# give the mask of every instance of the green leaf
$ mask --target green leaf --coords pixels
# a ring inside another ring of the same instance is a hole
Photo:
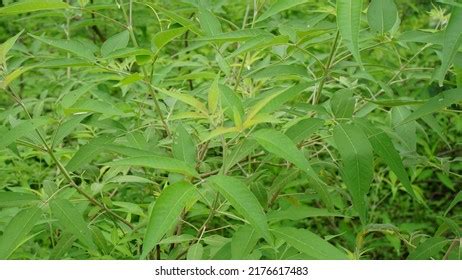
[[[336,213],[330,211],[326,209],[310,207],[308,206],[301,205],[297,206],[291,206],[286,209],[274,211],[268,213],[268,221],[291,220],[301,220],[312,217],[344,217],[342,214]]]
[[[50,202],[50,207],[52,214],[59,222],[63,228],[65,230],[71,233],[78,239],[87,246],[92,249],[97,249],[92,239],[92,234],[90,229],[88,225],[83,218],[82,215],[75,206],[72,205],[68,200],[60,199],[55,199]]]
[[[144,259],[155,246],[159,243],[163,236],[175,226],[184,208],[194,200],[196,190],[195,190],[194,186],[186,182],[179,182],[163,189],[160,195],[156,200],[153,208],[149,216],[149,220],[144,238],[143,247],[141,258]]]
[[[395,174],[401,182],[409,194],[415,198],[416,198],[415,193],[412,187],[410,182],[409,177],[405,169],[401,158],[398,152],[395,148],[391,139],[383,130],[364,120],[362,120],[357,122],[361,127],[365,133],[366,133],[375,153],[379,155]]]
[[[0,192],[0,208],[5,207],[21,207],[28,206],[33,204],[37,204],[40,200],[37,196],[32,194],[27,193],[11,192],[7,192],[4,191]]]
[[[211,36],[216,35],[222,33],[221,25],[219,21],[213,13],[209,10],[201,5],[198,10],[198,16],[200,24],[202,28],[202,29],[206,35]]]
[[[93,52],[93,48],[87,43],[80,41],[72,39],[70,40],[60,39],[46,38],[28,34],[32,37],[46,44],[51,46],[68,52],[93,62],[95,58]]]
[[[284,227],[282,228],[273,229],[272,232],[279,238],[283,240],[293,247],[309,256],[314,259],[323,260],[340,260],[349,259],[345,253],[338,249],[327,241],[317,235],[306,229],[298,229],[290,227]]]
[[[257,36],[246,41],[242,44],[231,54],[230,54],[228,58],[232,58],[242,53],[256,50],[261,51],[268,47],[276,45],[283,45],[289,43],[289,36],[283,35],[278,36],[274,36],[271,34],[265,34],[267,33]]]
[[[112,143],[113,139],[107,136],[103,136],[101,137],[93,138],[86,144],[80,147],[80,148],[66,165],[66,169],[70,172],[77,170],[87,164],[91,162],[94,158],[98,156],[99,152],[103,149],[106,144]]]
[[[188,250],[186,259],[189,260],[201,260],[204,252],[204,248],[203,248],[202,244],[198,243],[194,243],[196,244],[191,245]]]
[[[232,177],[221,175],[217,175],[209,178],[209,182],[211,182],[212,187],[225,197],[230,203],[254,228],[259,235],[260,235],[271,244],[273,241],[269,232],[266,216],[261,205],[257,199],[247,186],[237,179]]]
[[[337,91],[330,100],[330,103],[332,112],[336,118],[352,118],[355,107],[356,102],[352,91],[348,89],[343,89],[338,91]]]
[[[208,109],[212,114],[215,113],[218,107],[219,99],[219,91],[220,93],[219,84],[219,77],[217,74],[217,77],[215,79],[212,83],[208,91],[208,101],[207,106],[208,104]]]
[[[446,216],[452,208],[454,208],[458,203],[462,201],[462,191],[460,191],[454,198],[448,207],[447,210],[446,210],[444,215]]]
[[[152,41],[156,49],[159,50],[170,42],[174,39],[180,36],[186,32],[189,28],[187,27],[179,27],[181,28],[176,28],[163,31],[155,34]]]
[[[173,143],[172,147],[172,151],[174,158],[182,161],[192,166],[196,163],[196,146],[192,137],[184,127],[183,125],[179,124],[175,130]]]
[[[447,72],[455,57],[462,43],[462,7],[453,7],[449,21],[446,28],[444,32],[443,47],[441,67],[435,71],[435,79],[439,81],[440,86],[442,86]]]
[[[23,121],[19,124],[0,136],[0,149],[5,147],[9,145],[18,139],[25,136],[29,136],[36,135],[35,130],[40,127],[46,124],[48,119],[44,117],[40,117],[35,119],[27,120]]]
[[[8,53],[14,45],[19,37],[22,33],[24,31],[20,31],[19,33],[12,37],[8,39],[3,43],[0,46],[0,65],[2,65],[6,63],[7,55]]]
[[[372,31],[382,34],[391,30],[396,22],[398,18],[398,11],[394,0],[372,0],[368,8],[367,15],[368,22],[370,27]]]
[[[59,125],[53,138],[52,145],[53,149],[55,147],[62,142],[64,138],[71,134],[74,130],[84,119],[88,117],[89,116],[85,114],[83,115],[79,115],[73,116],[67,121]]]
[[[101,55],[104,57],[108,56],[108,55],[117,50],[122,49],[127,47],[129,40],[129,32],[126,30],[112,36],[105,41],[101,47]]]
[[[400,125],[408,123],[418,119],[426,115],[442,110],[447,107],[458,102],[462,101],[462,89],[458,88],[448,90],[438,94],[438,95],[429,99],[426,103],[419,107],[402,121]]]
[[[252,72],[249,76],[255,79],[262,79],[275,77],[288,76],[293,75],[303,77],[307,77],[307,70],[304,66],[296,64],[291,64],[293,65],[274,65],[266,66],[262,69],[257,70],[256,72]]]
[[[3,234],[0,238],[0,260],[8,259],[11,255],[22,243],[28,234],[39,220],[41,216],[42,212],[39,207],[33,207],[22,210],[12,218],[8,224],[4,229]]]
[[[171,172],[177,173],[198,178],[200,176],[194,168],[183,161],[176,159],[168,157],[160,156],[152,156],[141,156],[133,157],[122,159],[107,163],[104,165],[113,166],[139,166],[157,169],[164,170]]]
[[[363,0],[337,0],[336,4],[337,12],[337,26],[345,44],[350,51],[357,62],[361,65],[361,60],[359,48],[359,36],[361,20],[361,15],[363,3]]]
[[[373,177],[373,157],[371,145],[367,137],[361,129],[352,124],[338,124],[333,131],[334,140],[343,162],[342,167],[342,175],[345,183],[352,197],[353,205],[354,209],[358,212],[362,222],[365,224],[367,220],[367,209],[366,196],[369,190]]]
[[[413,251],[410,253],[407,259],[410,260],[428,260],[437,255],[450,241],[442,237],[432,237],[427,239],[422,243]]]
[[[14,3],[0,9],[0,15],[15,15],[17,14],[33,12],[47,10],[66,9],[71,7],[68,4],[60,0],[28,0]]]
[[[125,113],[113,105],[109,103],[102,101],[90,99],[85,99],[74,104],[69,108],[65,109],[67,113],[87,113],[91,112],[96,113],[100,113],[109,116],[121,116]]]
[[[292,163],[308,175],[313,186],[318,194],[327,206],[331,209],[332,203],[330,196],[327,191],[324,183],[322,182],[314,171],[302,152],[298,150],[294,142],[289,137],[274,129],[262,129],[253,133],[252,136],[265,150]]]
[[[197,39],[197,41],[201,41],[216,42],[220,43],[229,42],[239,42],[259,36],[265,34],[269,34],[265,31],[264,31],[256,29],[245,29],[243,30],[232,31],[230,32],[224,33],[207,36],[201,37]]]
[[[257,22],[262,21],[268,18],[285,10],[290,9],[301,4],[307,3],[309,1],[307,0],[278,0],[267,10],[258,18]]]
[[[260,237],[254,228],[248,225],[243,225],[236,230],[233,235],[231,243],[231,255],[233,260],[246,260],[254,248],[258,241]]]
[[[309,118],[307,119],[303,119],[299,121],[294,125],[288,128],[284,135],[288,136],[294,143],[299,143],[299,142],[308,138],[315,132],[320,128],[323,126],[324,122],[322,119],[314,118]]]

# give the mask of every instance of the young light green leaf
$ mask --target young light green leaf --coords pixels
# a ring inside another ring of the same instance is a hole
[[[75,171],[87,164],[91,162],[99,153],[98,152],[102,150],[106,144],[110,144],[113,140],[111,137],[105,136],[93,138],[86,144],[80,147],[80,148],[74,155],[68,163],[67,162],[66,169],[70,172]]]
[[[396,22],[398,18],[398,12],[397,7],[394,0],[372,0],[368,8],[367,15],[368,22],[370,27],[372,31],[382,34],[391,30]]]
[[[355,107],[356,102],[352,91],[348,89],[343,89],[338,91],[337,91],[331,99],[330,102],[332,112],[336,118],[341,118],[339,119],[348,118],[352,118]]]
[[[201,5],[198,10],[198,16],[200,24],[202,28],[202,29],[207,36],[211,36],[216,35],[222,33],[221,25],[219,21],[213,13],[208,9]]]
[[[247,186],[237,179],[232,177],[221,175],[217,175],[209,178],[212,187],[227,199],[230,203],[254,228],[258,234],[271,244],[273,241],[268,228],[267,220],[262,207],[257,199]]]
[[[107,163],[104,165],[111,166],[139,166],[157,169],[164,170],[171,172],[177,173],[198,178],[200,176],[194,168],[183,161],[176,159],[168,157],[160,156],[156,156],[139,156],[122,159]]]
[[[366,223],[367,219],[367,209],[366,196],[369,190],[373,177],[373,158],[371,145],[367,137],[361,129],[352,124],[338,124],[333,131],[334,140],[343,162],[342,167],[342,174],[345,183],[352,197],[353,205],[354,209],[358,212],[362,223]]]
[[[68,200],[60,199],[55,199],[50,202],[50,207],[52,214],[59,222],[63,228],[65,230],[73,234],[78,239],[87,246],[92,249],[97,249],[92,239],[92,234],[90,229],[80,213],[76,207],[71,204]]]
[[[173,157],[184,162],[192,166],[196,163],[196,146],[192,137],[184,127],[183,125],[179,124],[175,130],[172,148]]]
[[[243,260],[248,259],[249,254],[251,253],[258,241],[260,237],[254,228],[248,225],[243,225],[236,230],[233,235],[231,243],[231,255],[233,260]]]
[[[435,79],[439,81],[440,86],[442,86],[447,72],[451,65],[462,43],[462,7],[453,7],[450,18],[444,33],[443,45],[442,60],[440,68],[436,70],[435,75]]]
[[[401,125],[411,122],[420,118],[424,116],[441,110],[451,105],[462,101],[462,88],[456,88],[445,91],[430,99],[424,104],[418,108],[408,116],[401,122]]]
[[[350,51],[357,62],[361,65],[361,60],[359,48],[359,36],[361,20],[361,15],[363,3],[363,0],[337,0],[336,4],[337,12],[337,23],[338,29],[343,40],[345,44]]]
[[[80,57],[84,58],[90,61],[94,61],[95,58],[93,52],[94,48],[87,43],[80,41],[71,39],[71,40],[60,39],[46,38],[33,35],[29,34],[33,38],[53,47],[63,50],[76,55]]]
[[[32,135],[36,135],[35,130],[36,129],[46,124],[48,119],[44,117],[34,118],[35,119],[27,120],[23,121],[19,124],[0,136],[0,149],[5,147],[9,145],[18,139],[22,137]]]
[[[169,29],[155,34],[153,38],[152,42],[157,51],[159,50],[173,40],[178,37],[185,33],[189,28],[187,27],[181,27],[179,28]]]
[[[31,205],[36,204],[41,200],[35,195],[27,193],[11,192],[7,192],[3,191],[1,192],[0,193],[0,208],[5,207],[22,207]]]
[[[22,33],[24,31],[20,31],[19,33],[12,37],[8,39],[3,43],[0,46],[0,65],[4,65],[6,62],[7,55],[8,53],[14,45],[19,37]]]
[[[267,10],[258,18],[257,22],[262,21],[272,16],[285,10],[290,9],[301,4],[307,3],[309,1],[307,0],[278,0]]]
[[[142,254],[140,259],[144,259],[154,247],[158,244],[165,234],[171,230],[176,224],[183,210],[194,198],[196,190],[195,190],[194,186],[186,182],[179,182],[165,188],[155,202],[153,209],[149,216],[149,220],[144,238]]]
[[[347,255],[343,252],[325,240],[307,229],[298,229],[290,227],[284,227],[282,228],[273,229],[272,232],[279,238],[283,240],[293,247],[309,256],[314,259],[325,260],[343,260],[348,259]]]
[[[33,207],[22,210],[12,218],[8,224],[4,229],[3,234],[0,238],[0,260],[8,259],[14,251],[18,248],[35,225],[39,220],[41,216],[42,212],[39,207]]]
[[[418,246],[415,250],[410,253],[407,259],[410,260],[428,260],[437,255],[450,241],[446,239],[443,237],[431,237],[426,240]]]
[[[401,158],[399,154],[395,148],[391,139],[383,130],[365,120],[356,121],[357,123],[367,135],[370,142],[376,154],[378,154],[385,162],[395,174],[401,182],[409,194],[415,198],[416,198],[415,193],[412,187],[410,182],[409,177],[405,169]]]
[[[31,0],[27,1],[23,1],[11,4],[7,6],[0,8],[0,15],[13,15],[32,12],[47,10],[51,10],[64,9],[71,8],[68,4],[60,0]]]
[[[104,57],[108,56],[111,53],[117,50],[122,49],[127,47],[129,40],[129,31],[125,30],[112,36],[105,41],[101,47],[101,55]]]

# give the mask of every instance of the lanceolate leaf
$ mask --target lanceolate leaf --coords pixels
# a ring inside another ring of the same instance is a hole
[[[401,182],[409,194],[415,198],[415,194],[410,182],[409,177],[403,165],[402,160],[399,154],[395,148],[390,137],[381,129],[366,121],[363,120],[358,123],[367,135],[372,146],[374,150],[385,162],[395,174]]]
[[[103,57],[108,55],[114,51],[127,47],[129,40],[129,32],[126,30],[121,32],[114,35],[106,40],[103,44],[101,48],[101,53]]]
[[[216,175],[209,179],[213,188],[214,188],[227,199],[230,203],[255,229],[258,233],[260,235],[271,244],[273,241],[268,229],[267,220],[260,203],[248,187],[239,180],[232,177],[220,175]]]
[[[176,159],[168,157],[160,156],[139,156],[135,157],[131,157],[114,161],[104,165],[113,166],[139,166],[146,167],[168,171],[182,174],[194,177],[199,177],[199,175],[194,168],[183,161]]]
[[[165,188],[155,202],[154,206],[150,214],[143,244],[143,251],[140,258],[145,258],[150,251],[159,243],[163,236],[173,228],[178,221],[182,211],[193,199],[196,191],[192,184],[185,182],[180,182]]]
[[[0,45],[0,65],[4,64],[6,61],[6,57],[11,48],[12,48],[19,37],[22,33],[24,31],[22,31],[10,38],[4,42]]]
[[[437,255],[449,242],[450,241],[442,237],[431,237],[426,240],[421,244],[412,252],[409,255],[407,259],[410,260],[428,260]]]
[[[188,30],[188,27],[180,27],[182,28],[178,28],[166,30],[158,33],[154,36],[153,41],[153,45],[157,48],[155,49],[159,50],[170,42],[176,38],[180,36]]]
[[[252,227],[248,225],[245,225],[240,227],[234,234],[232,238],[231,245],[231,253],[232,259],[239,260],[243,260],[248,259],[248,255],[252,252],[260,237],[256,230]]]
[[[429,99],[426,103],[419,107],[413,112],[403,120],[401,124],[405,124],[411,122],[420,118],[424,116],[441,110],[455,103],[462,101],[462,89],[458,88],[448,90],[438,94],[438,95]]]
[[[65,9],[70,7],[68,4],[61,0],[32,0],[28,1],[23,1],[9,5],[0,9],[0,15],[12,15],[39,11],[48,10]]]
[[[367,16],[369,25],[373,31],[382,34],[391,30],[398,18],[398,11],[394,0],[372,0],[368,8]]]
[[[442,87],[444,80],[446,74],[458,51],[462,43],[462,7],[453,7],[449,21],[447,26],[444,32],[443,49],[441,67],[437,69],[435,78],[436,78]]]
[[[252,134],[252,137],[267,151],[292,163],[308,175],[311,183],[320,196],[324,203],[330,208],[332,207],[332,202],[325,185],[319,178],[301,151],[299,151],[294,143],[290,138],[278,131],[271,129],[262,129]]]
[[[74,155],[71,160],[67,163],[66,168],[68,171],[72,172],[82,167],[87,164],[98,155],[101,150],[103,149],[106,144],[110,144],[113,140],[111,137],[105,136],[101,136],[103,137],[98,137],[91,140],[86,144],[80,147],[80,148]]]
[[[172,147],[172,151],[175,158],[179,160],[183,161],[190,165],[194,165],[196,161],[196,146],[191,136],[185,128],[181,124],[177,126],[175,131],[174,140]]]
[[[345,44],[352,54],[358,63],[361,64],[361,60],[359,48],[359,37],[363,0],[337,0],[337,25],[343,40]]]
[[[94,60],[93,48],[87,44],[77,40],[71,39],[72,40],[60,39],[48,38],[36,36],[31,34],[28,34],[32,37],[46,44],[51,46],[68,52],[78,56],[86,59],[92,61]]]
[[[36,204],[41,201],[39,199],[36,195],[26,193],[12,192],[7,192],[3,191],[1,192],[0,193],[0,208],[5,207],[21,207],[29,205]]]
[[[24,121],[19,124],[0,136],[0,149],[9,145],[18,139],[25,136],[29,136],[36,135],[35,130],[36,129],[46,124],[47,122],[47,118],[43,117],[33,119]]]
[[[221,26],[220,22],[212,12],[203,6],[202,5],[199,7],[199,11],[198,16],[202,29],[206,35],[211,36],[216,35],[222,33]]]
[[[294,7],[301,4],[308,2],[308,0],[277,0],[274,4],[259,17],[257,21],[262,21],[280,12]]]
[[[366,224],[367,210],[366,196],[369,190],[373,177],[373,158],[371,145],[367,137],[361,129],[352,124],[339,124],[334,129],[333,134],[336,145],[342,160],[342,174],[345,183],[352,197],[354,209],[358,212],[362,222]]]
[[[317,235],[306,229],[298,229],[290,227],[286,227],[282,228],[272,229],[272,231],[277,237],[283,240],[301,252],[305,253],[313,259],[326,260],[337,260],[348,259],[347,255],[328,242]]]
[[[285,133],[294,143],[298,143],[303,140],[306,139],[312,134],[320,128],[321,128],[324,122],[322,119],[314,118],[311,118],[307,119],[303,119],[287,129]]]
[[[57,219],[61,225],[63,229],[71,233],[83,243],[87,246],[92,249],[96,249],[95,243],[93,243],[91,230],[89,229],[88,225],[83,218],[81,213],[69,201],[62,199],[55,199],[50,202],[50,206],[52,213],[53,217]]]
[[[21,211],[14,217],[10,221],[3,231],[3,234],[0,238],[0,260],[9,258],[11,255],[24,240],[28,234],[39,220],[42,212],[40,208],[36,207],[30,207],[32,208],[25,209]]]

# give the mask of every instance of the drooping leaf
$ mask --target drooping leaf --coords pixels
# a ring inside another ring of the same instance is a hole
[[[104,57],[108,56],[111,53],[117,50],[122,49],[127,47],[129,40],[129,32],[126,30],[112,36],[105,41],[101,47],[101,55]]]
[[[225,197],[236,210],[252,225],[259,235],[260,235],[272,245],[272,239],[269,231],[266,217],[259,202],[250,189],[239,180],[232,177],[221,175],[217,175],[209,178],[212,187]]]
[[[409,177],[405,169],[401,158],[399,154],[395,148],[391,139],[383,130],[364,120],[362,120],[357,122],[361,127],[365,133],[366,133],[375,153],[377,153],[385,162],[395,174],[401,182],[409,194],[415,198],[415,194],[410,182]]]
[[[313,259],[326,260],[341,260],[348,259],[347,255],[324,239],[313,233],[307,229],[298,229],[290,227],[284,227],[280,228],[272,229],[272,232],[279,238],[283,240],[301,252],[305,253]]]
[[[391,30],[398,18],[398,11],[394,0],[372,0],[368,8],[367,17],[369,25],[372,31],[382,34]]]
[[[50,202],[50,206],[53,217],[57,219],[64,230],[71,233],[78,239],[87,246],[92,249],[97,249],[92,239],[91,231],[78,209],[67,200],[61,199],[55,199]]]
[[[78,56],[86,59],[93,62],[95,58],[93,52],[93,47],[88,46],[88,43],[72,39],[68,40],[64,39],[58,39],[41,37],[29,34],[33,38],[53,47],[63,50]]]
[[[452,10],[450,19],[444,32],[443,47],[442,60],[440,68],[436,70],[435,75],[435,79],[439,81],[440,86],[442,86],[447,72],[455,57],[462,43],[462,7],[458,7],[454,6]]]
[[[35,135],[35,129],[36,129],[46,124],[48,119],[44,117],[34,118],[35,119],[27,120],[23,121],[19,124],[0,136],[0,148],[6,147],[18,139],[22,137],[31,135]]]
[[[183,174],[189,176],[196,177],[200,176],[194,168],[183,161],[173,158],[161,156],[153,156],[138,156],[112,161],[114,162],[105,163],[105,165],[112,166],[139,166],[157,169]]]
[[[106,144],[112,143],[113,138],[106,136],[101,136],[103,137],[98,137],[91,140],[86,144],[82,146],[78,150],[67,164],[66,169],[70,172],[77,170],[87,164],[92,160],[99,154],[98,152],[102,150]]]
[[[410,260],[426,260],[430,259],[438,254],[449,242],[449,240],[448,240],[443,237],[431,237],[426,240],[418,246],[415,250],[410,253],[407,259]]]
[[[42,212],[39,207],[33,207],[22,210],[12,218],[5,228],[3,234],[0,238],[0,260],[8,259],[14,251],[18,248],[35,225],[39,220],[41,216]]]
[[[153,208],[149,216],[149,219],[143,242],[143,248],[141,256],[142,259],[146,257],[153,248],[159,243],[163,236],[173,228],[178,221],[182,211],[186,206],[189,203],[194,199],[195,191],[194,186],[186,182],[179,182],[167,187],[162,191],[160,196],[156,200]]]
[[[345,44],[357,62],[361,65],[361,58],[359,48],[359,36],[361,20],[361,16],[363,4],[363,0],[336,0],[337,16],[337,25],[341,36]]]
[[[334,140],[343,163],[342,166],[342,175],[345,183],[352,197],[353,205],[354,209],[358,212],[362,222],[366,224],[367,216],[367,209],[366,196],[369,190],[373,177],[373,158],[371,145],[367,137],[361,129],[352,124],[338,124],[333,131]]]
[[[47,10],[51,10],[64,9],[71,8],[68,4],[60,0],[27,0],[11,4],[7,6],[0,8],[0,15],[13,15],[32,12]]]

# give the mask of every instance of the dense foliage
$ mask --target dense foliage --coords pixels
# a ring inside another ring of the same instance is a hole
[[[80,0],[2,1],[0,16],[0,259],[405,259],[461,259],[462,249],[462,191],[462,115],[462,5],[460,1],[354,0],[321,1],[305,0],[186,0],[182,1]]]

